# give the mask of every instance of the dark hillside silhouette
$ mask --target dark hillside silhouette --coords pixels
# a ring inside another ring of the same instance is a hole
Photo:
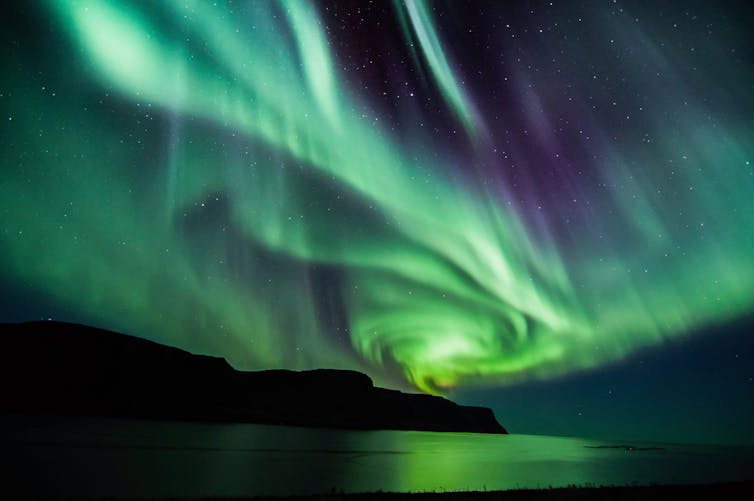
[[[488,408],[461,406],[441,397],[407,393],[375,387],[367,375],[355,371],[333,370],[294,371],[276,370],[253,372],[236,371],[222,358],[197,355],[139,338],[81,325],[56,322],[30,322],[21,324],[0,324],[0,408],[8,411],[209,421],[245,422],[359,429],[388,429],[499,433],[507,433]]]

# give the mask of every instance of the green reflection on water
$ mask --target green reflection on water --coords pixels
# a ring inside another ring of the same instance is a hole
[[[369,432],[296,428],[240,424],[234,425],[86,419],[56,419],[22,416],[0,416],[2,462],[9,477],[7,488],[30,495],[109,496],[234,496],[307,494],[332,492],[496,490],[518,488],[547,488],[574,484],[613,485],[664,483],[695,483],[746,479],[754,469],[754,451],[750,448],[662,445],[660,450],[628,451],[622,448],[588,448],[612,443],[584,439],[540,436],[388,431]]]

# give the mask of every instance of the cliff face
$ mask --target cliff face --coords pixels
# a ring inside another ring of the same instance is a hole
[[[418,394],[411,394],[375,387],[368,376],[355,371],[319,370],[298,372],[283,370],[251,372],[235,371],[224,359],[197,355],[142,339],[84,326],[55,322],[31,322],[23,324],[0,324],[0,408],[11,411],[216,421],[229,421],[362,429],[388,429],[506,433],[490,409],[460,406],[444,398]]]

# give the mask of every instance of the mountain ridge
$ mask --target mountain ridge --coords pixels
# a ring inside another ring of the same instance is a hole
[[[337,369],[237,371],[223,358],[195,354],[145,339],[88,326],[52,321],[0,324],[0,409],[13,412],[29,412],[203,421],[241,422],[354,429],[387,429],[489,433],[507,433],[489,408],[462,406],[441,397],[408,393],[377,387],[368,375],[355,371]]]

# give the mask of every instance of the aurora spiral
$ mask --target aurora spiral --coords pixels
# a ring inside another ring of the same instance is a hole
[[[542,2],[535,17],[515,2],[255,2],[55,0],[30,7],[49,47],[19,33],[3,54],[0,277],[8,283],[23,283],[97,323],[197,352],[222,356],[240,369],[338,367],[364,370],[377,380],[436,393],[476,384],[509,384],[599,366],[711,324],[738,318],[754,312],[754,68],[746,20],[718,6],[725,25],[666,17],[638,4],[594,3],[584,10]],[[658,26],[677,23],[699,34],[693,47]]]

